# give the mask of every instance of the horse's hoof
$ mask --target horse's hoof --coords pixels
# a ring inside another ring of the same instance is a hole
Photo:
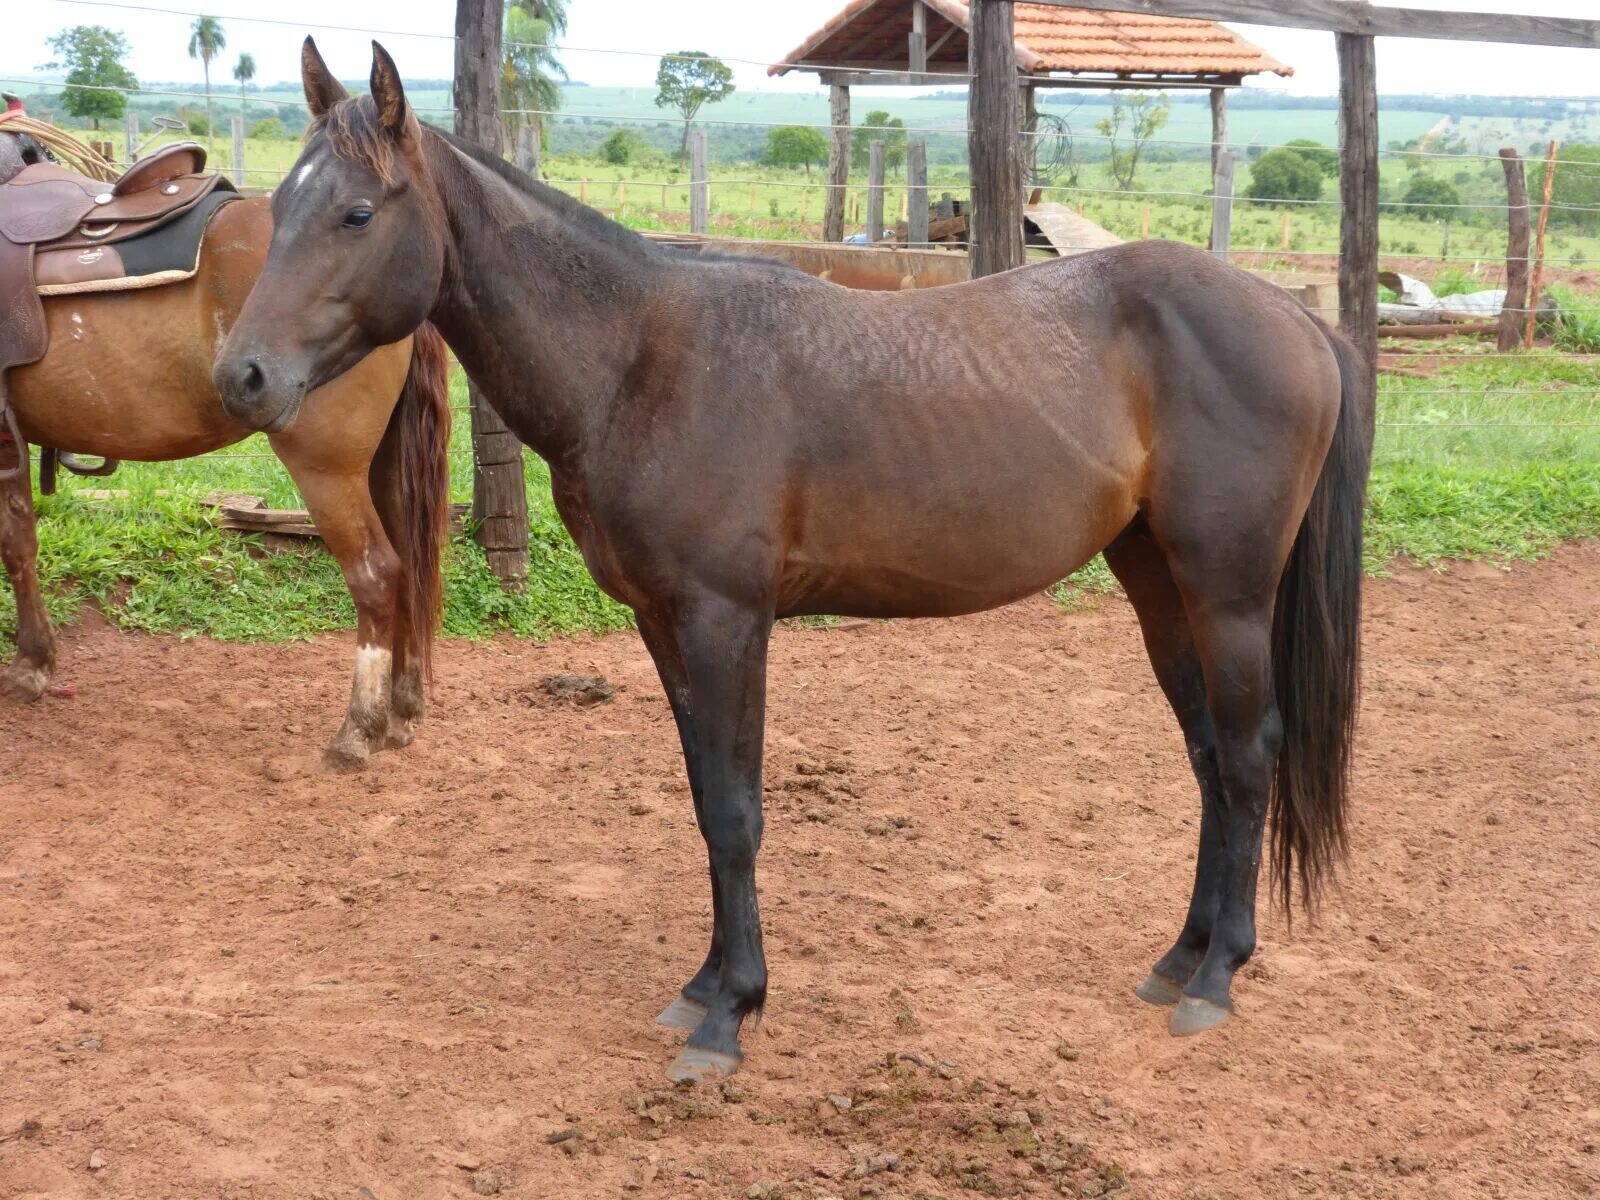
[[[413,722],[409,720],[402,721],[391,718],[385,739],[384,748],[389,749],[398,749],[410,746],[415,738],[415,730]]]
[[[1178,1003],[1182,995],[1182,985],[1152,971],[1133,991],[1136,996],[1147,1003],[1159,1006],[1170,1006]]]
[[[0,674],[0,699],[18,703],[31,703],[36,701],[45,693],[48,683],[48,675],[44,670],[12,668]]]
[[[656,1024],[669,1028],[693,1031],[708,1011],[707,1006],[684,996],[680,993],[656,1018]]]
[[[1169,1031],[1174,1036],[1190,1036],[1210,1030],[1226,1022],[1231,1014],[1230,1009],[1199,997],[1183,996],[1170,1016]]]
[[[322,766],[324,771],[331,773],[351,774],[361,772],[367,766],[370,756],[370,752],[364,743],[358,748],[337,743],[329,746],[322,754]]]
[[[736,1072],[742,1060],[742,1055],[733,1055],[692,1046],[685,1046],[676,1059],[667,1069],[667,1078],[674,1083],[693,1083],[713,1081],[731,1076]]]

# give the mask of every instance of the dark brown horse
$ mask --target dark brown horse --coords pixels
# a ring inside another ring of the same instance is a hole
[[[756,893],[767,641],[779,615],[947,616],[995,607],[1042,590],[1103,550],[1138,612],[1153,666],[1186,737],[1203,804],[1197,874],[1184,930],[1138,991],[1148,1001],[1174,1004],[1172,1032],[1193,1033],[1227,1018],[1233,976],[1254,950],[1257,877],[1266,818],[1274,813],[1278,885],[1312,890],[1342,849],[1357,676],[1361,526],[1371,409],[1354,351],[1282,293],[1189,247],[1141,243],[925,292],[852,292],[778,266],[673,256],[491,157],[417,123],[390,57],[376,46],[370,97],[350,100],[307,41],[303,75],[316,129],[274,205],[277,228],[267,267],[217,363],[217,385],[241,422],[284,422],[304,395],[370,350],[432,319],[507,423],[549,461],[557,505],[601,588],[633,608],[675,713],[711,870],[714,926],[708,958],[661,1019],[694,1028],[670,1075],[684,1079],[734,1069],[742,1020],[763,1005],[767,985]]]
[[[268,440],[299,488],[326,544],[339,561],[358,611],[358,648],[348,715],[324,756],[337,769],[361,766],[373,750],[409,743],[424,707],[423,684],[441,597],[440,544],[447,505],[449,411],[444,347],[436,332],[424,325],[365,353],[308,398],[295,428],[271,430]],[[47,297],[45,306],[51,346],[41,361],[8,373],[8,392],[25,441],[67,451],[126,460],[161,461],[195,456],[239,441],[267,423],[242,424],[225,412],[211,380],[215,354],[262,268],[272,234],[272,217],[265,200],[237,200],[220,207],[206,227],[195,277],[150,289]],[[26,447],[0,447],[0,468],[20,455],[22,471],[0,483],[0,553],[16,595],[18,654],[0,676],[0,699],[34,700],[47,688],[55,665],[55,642],[37,578],[37,537]],[[38,159],[43,151],[33,139],[0,129],[0,178]]]

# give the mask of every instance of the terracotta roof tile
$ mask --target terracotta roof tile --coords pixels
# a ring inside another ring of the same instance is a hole
[[[1240,75],[1266,73],[1288,76],[1293,71],[1226,27],[1212,21],[1141,14],[1100,12],[1021,3],[1014,6],[1017,61],[1023,71],[1188,76]],[[909,0],[853,0],[784,60],[769,69],[769,74],[783,74],[798,63],[846,69],[871,62],[900,60],[905,52],[904,34],[910,27]],[[930,10],[929,39],[936,39],[943,21],[969,28],[969,6],[960,0],[924,0]],[[947,66],[966,57],[965,33],[948,40],[935,62]]]

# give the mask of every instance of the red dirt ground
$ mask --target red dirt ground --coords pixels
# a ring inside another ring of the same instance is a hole
[[[365,777],[269,779],[264,762],[320,743],[344,706],[349,644],[336,639],[278,649],[148,639],[89,623],[67,632],[63,667],[81,695],[0,714],[7,765],[0,789],[0,1196],[404,1199],[492,1194],[521,1197],[1118,1195],[1161,1198],[1591,1196],[1600,1191],[1600,640],[1600,546],[1515,570],[1402,571],[1372,587],[1353,862],[1318,928],[1266,916],[1260,953],[1237,985],[1240,1016],[1216,1034],[1178,1041],[1130,991],[1178,928],[1194,856],[1197,801],[1175,727],[1153,686],[1125,603],[1067,617],[1044,600],[965,620],[779,631],[773,657],[764,889],[773,988],[768,1012],[731,1087],[674,1092],[662,1082],[677,1036],[650,1023],[703,953],[710,903],[668,712],[636,638],[445,646],[434,712],[415,748],[381,756]],[[622,687],[607,706],[558,707],[538,684],[564,672],[601,673]]]

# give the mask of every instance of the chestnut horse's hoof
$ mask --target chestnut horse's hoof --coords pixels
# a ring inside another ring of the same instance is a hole
[[[696,1028],[708,1010],[706,1005],[692,1000],[680,993],[656,1018],[656,1023],[665,1027],[690,1031]]]
[[[728,1077],[736,1072],[742,1060],[742,1054],[732,1055],[692,1046],[685,1046],[676,1059],[667,1069],[667,1078],[674,1083],[692,1083],[707,1082]]]
[[[1135,996],[1151,1005],[1166,1006],[1177,1004],[1182,996],[1182,985],[1152,971],[1135,989]]]
[[[49,681],[48,673],[41,669],[14,666],[0,673],[0,700],[22,703],[30,703],[38,700],[46,691]]]
[[[359,747],[337,741],[323,752],[321,763],[324,772],[348,774],[362,772],[370,761],[370,751],[363,740]]]
[[[1169,1023],[1169,1031],[1174,1036],[1188,1036],[1205,1032],[1226,1022],[1231,1014],[1231,1010],[1206,999],[1190,996],[1182,996],[1172,1014]]]

